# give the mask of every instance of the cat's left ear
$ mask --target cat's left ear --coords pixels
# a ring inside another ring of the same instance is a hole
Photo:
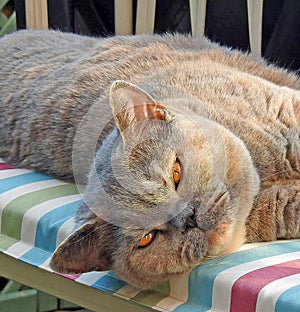
[[[122,80],[118,80],[113,83],[110,89],[109,100],[116,123],[121,133],[135,123],[140,121],[151,120],[162,120],[168,122],[170,122],[172,119],[171,115],[168,110],[165,106],[161,104],[156,102],[148,93],[135,85]]]

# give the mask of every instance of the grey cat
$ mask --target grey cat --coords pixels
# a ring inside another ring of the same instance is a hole
[[[1,92],[0,97],[0,156],[12,164],[33,169],[65,180],[75,180],[79,187],[83,183],[83,201],[77,212],[77,230],[58,247],[52,258],[51,265],[58,272],[71,273],[112,269],[121,277],[135,286],[146,288],[187,270],[210,257],[234,251],[245,242],[263,241],[300,237],[299,223],[300,219],[300,98],[298,76],[268,64],[260,58],[222,47],[205,39],[198,39],[180,35],[143,35],[98,39],[51,31],[21,31],[0,39]]]

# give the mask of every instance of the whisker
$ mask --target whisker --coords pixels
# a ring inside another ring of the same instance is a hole
[[[72,242],[72,244],[76,244],[80,242],[86,238],[86,237],[91,235],[98,230],[96,229],[98,228],[94,228],[93,230],[77,239],[76,241]]]
[[[260,180],[263,181],[264,181],[270,178],[271,177],[281,173],[284,173],[289,171],[287,168],[286,170],[282,170],[274,173],[270,175],[265,177],[262,179]]]

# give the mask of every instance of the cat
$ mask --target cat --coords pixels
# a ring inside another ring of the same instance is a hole
[[[0,156],[11,164],[32,169],[61,179],[75,181],[84,195],[76,216],[76,229],[54,252],[50,265],[56,272],[77,273],[95,270],[112,270],[123,279],[136,287],[147,288],[164,281],[199,264],[206,259],[236,250],[245,242],[267,241],[300,237],[300,97],[298,76],[268,63],[259,57],[221,46],[206,39],[198,39],[179,34],[122,36],[106,38],[93,38],[53,31],[36,31],[24,30],[0,39],[0,106]]]

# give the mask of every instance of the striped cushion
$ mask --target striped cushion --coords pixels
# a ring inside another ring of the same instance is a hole
[[[92,272],[79,275],[64,275],[65,277],[100,290],[160,311],[236,311],[289,312],[300,311],[300,240],[294,240],[264,244],[245,245],[239,252],[209,260],[195,268],[189,273],[179,276],[160,286],[148,291],[143,291],[134,288],[122,281],[111,272]],[[67,183],[24,169],[14,169],[0,160],[0,251],[27,263],[50,271],[49,262],[52,253],[58,244],[73,230],[73,218],[80,199],[75,185]]]

